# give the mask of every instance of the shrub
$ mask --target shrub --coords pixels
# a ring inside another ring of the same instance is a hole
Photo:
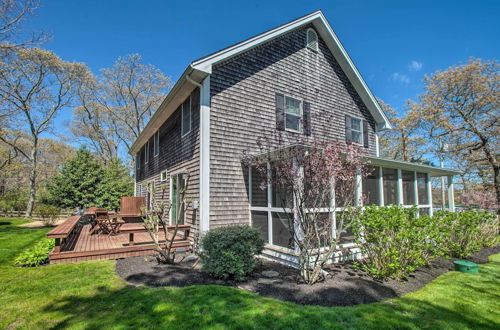
[[[35,212],[42,218],[42,222],[44,226],[50,226],[54,225],[61,211],[58,207],[50,205],[41,204],[36,207]]]
[[[231,226],[229,227],[220,227],[209,231],[201,240],[202,253],[200,255],[200,259],[204,269],[216,277],[224,279],[232,278],[238,281],[243,280],[245,276],[253,271],[258,262],[255,256],[261,252],[265,243],[257,230],[248,226]]]
[[[3,213],[7,213],[13,211],[23,211],[27,208],[28,196],[20,191],[12,191],[7,193],[0,197],[0,209]]]
[[[427,264],[439,253],[440,234],[431,217],[427,216],[416,217],[418,210],[414,208],[405,208],[398,206],[387,206],[383,207],[373,206],[367,206],[356,219],[353,228],[356,240],[361,246],[361,250],[365,257],[361,263],[361,268],[369,272],[373,277],[382,278],[395,278],[400,279],[405,277],[417,267]]]
[[[51,252],[54,247],[55,243],[53,239],[44,238],[36,243],[33,247],[23,251],[15,260],[15,264],[18,266],[26,266],[31,267],[38,266],[47,262],[48,258],[48,254]]]
[[[498,221],[496,215],[488,212],[470,211],[456,213],[445,211],[437,212],[434,217],[437,225],[442,231],[444,238],[441,247],[444,254],[451,257],[463,258],[467,257],[484,246],[494,245],[497,241],[498,229]]]

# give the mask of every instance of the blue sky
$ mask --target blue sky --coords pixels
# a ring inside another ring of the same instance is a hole
[[[87,0],[83,1],[57,0],[42,0],[41,7],[27,25],[26,29],[43,30],[52,34],[52,39],[43,46],[52,50],[64,59],[84,62],[95,72],[104,67],[110,67],[117,57],[133,53],[140,53],[145,63],[151,63],[176,80],[191,61],[318,9],[322,10],[374,94],[401,111],[407,99],[416,97],[422,90],[423,75],[443,70],[452,65],[466,62],[469,57],[478,57],[486,59],[498,58],[500,51],[500,1],[487,0],[473,1],[363,1],[359,0],[301,1],[231,1]],[[63,133],[72,113],[68,108],[57,120],[58,130]]]

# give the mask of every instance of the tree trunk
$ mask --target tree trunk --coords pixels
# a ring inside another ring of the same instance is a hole
[[[29,198],[26,211],[25,213],[25,217],[30,218],[32,214],[35,202],[36,194],[36,187],[37,165],[37,160],[38,142],[38,138],[34,138],[33,147],[31,153],[31,160],[30,158],[31,166],[31,171],[29,181]]]
[[[496,195],[497,213],[498,214],[500,214],[500,166],[493,164],[494,178],[494,187]]]

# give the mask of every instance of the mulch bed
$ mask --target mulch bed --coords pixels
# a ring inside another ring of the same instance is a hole
[[[159,265],[153,257],[134,257],[117,260],[116,267],[117,274],[132,285],[144,285],[153,287],[170,286],[181,287],[195,285],[218,285],[233,286],[265,296],[304,305],[345,306],[378,302],[391,298],[398,297],[421,288],[442,274],[453,269],[453,259],[438,258],[431,265],[418,269],[405,281],[390,280],[384,281],[374,280],[365,273],[357,270],[349,263],[329,265],[327,270],[329,274],[325,280],[312,286],[298,283],[297,270],[293,268],[274,262],[263,260],[260,266],[243,282],[225,281],[212,278],[209,274],[201,270],[199,263],[193,268],[194,260],[185,261],[175,265]],[[500,246],[481,249],[467,260],[479,263],[486,263],[490,255],[500,253]],[[262,275],[263,271],[277,271],[280,275],[272,279]]]

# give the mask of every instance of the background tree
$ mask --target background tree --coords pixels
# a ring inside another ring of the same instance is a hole
[[[427,124],[429,137],[434,145],[441,139],[446,141],[447,145],[446,155],[458,163],[467,164],[483,181],[491,183],[495,192],[497,205],[500,201],[500,166],[499,162],[500,110],[500,85],[499,64],[495,61],[484,61],[480,59],[472,59],[463,65],[453,66],[444,71],[425,77],[425,92],[421,95],[418,110]]]
[[[382,130],[379,136],[380,150],[382,156],[393,159],[398,159],[406,161],[425,161],[424,157],[427,151],[426,147],[427,143],[422,131],[422,120],[419,112],[415,110],[415,104],[409,101],[406,106],[404,114],[399,115],[397,111],[389,105],[379,99],[378,101],[393,126],[392,130]]]
[[[96,205],[109,210],[118,210],[120,207],[120,200],[122,196],[131,196],[133,193],[134,183],[132,178],[129,173],[129,169],[122,164],[120,160],[115,158],[106,165],[104,169],[104,174],[95,192],[96,196]]]
[[[140,134],[151,117],[157,109],[171,87],[171,78],[167,77],[155,66],[142,64],[140,54],[134,54],[118,58],[112,68],[102,70],[101,77],[89,77],[78,94],[79,98],[79,103],[75,110],[73,134],[90,142],[92,149],[100,154],[103,159],[108,160],[118,156],[118,146],[122,144],[127,152]]]
[[[77,208],[81,209],[94,206],[97,199],[96,195],[96,191],[100,182],[104,175],[104,171],[101,165],[92,155],[87,149],[79,149],[74,157],[70,158],[62,167],[59,174],[55,176],[47,188],[50,195],[49,203],[64,208],[69,208],[73,209]]]
[[[30,217],[34,206],[36,194],[36,184],[41,135],[50,130],[53,120],[59,111],[70,104],[75,86],[81,77],[88,69],[82,64],[65,62],[52,52],[34,47],[33,48],[16,50],[0,63],[0,98],[4,100],[1,105],[14,110],[10,124],[30,138],[30,150],[23,150],[15,146],[0,133],[0,138],[3,142],[16,149],[23,157],[29,161],[31,169],[29,188],[29,199],[25,216]]]

